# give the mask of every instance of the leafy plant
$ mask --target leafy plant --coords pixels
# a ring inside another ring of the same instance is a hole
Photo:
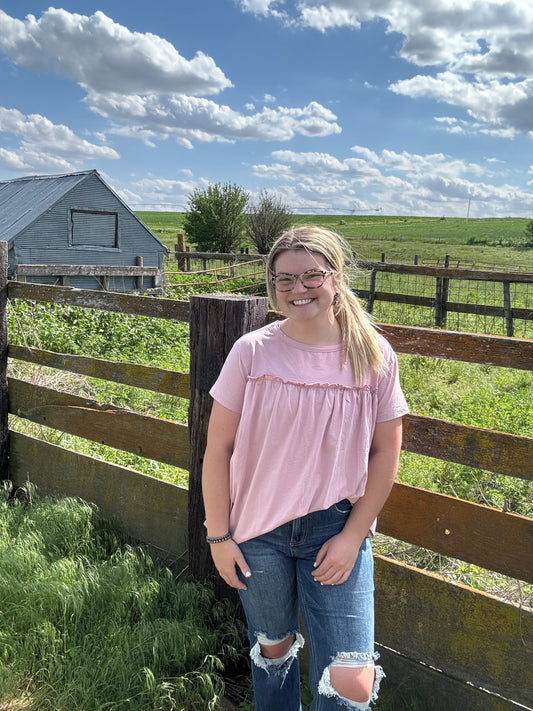
[[[524,245],[526,247],[533,247],[533,220],[531,220],[527,225],[525,230],[524,233],[525,238]]]
[[[246,218],[244,213],[248,200],[248,196],[244,189],[234,184],[226,183],[216,183],[202,190],[197,187],[188,198],[188,210],[184,222],[184,228],[190,240],[196,243],[199,249],[229,253],[235,250],[239,245],[244,234]]]
[[[292,221],[292,213],[281,197],[267,191],[261,191],[258,200],[249,204],[247,217],[246,232],[248,239],[253,243],[260,254],[267,254],[274,242],[280,235],[291,227]]]

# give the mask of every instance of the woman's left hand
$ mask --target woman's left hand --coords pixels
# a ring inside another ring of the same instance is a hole
[[[319,551],[316,558],[315,565],[315,569],[312,574],[316,581],[324,585],[338,585],[344,583],[348,578],[358,557],[360,545],[362,541],[356,542],[352,536],[346,534],[346,532],[341,532],[325,542]]]

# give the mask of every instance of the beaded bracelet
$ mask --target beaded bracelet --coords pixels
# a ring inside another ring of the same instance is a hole
[[[208,544],[213,544],[225,542],[231,539],[231,533],[228,531],[225,535],[218,537],[214,537],[206,536],[206,540]]]

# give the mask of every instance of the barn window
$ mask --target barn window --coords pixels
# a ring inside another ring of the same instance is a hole
[[[109,212],[85,210],[71,210],[70,215],[70,244],[74,246],[118,248],[118,213],[114,212]]]

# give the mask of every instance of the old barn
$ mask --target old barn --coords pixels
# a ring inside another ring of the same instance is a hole
[[[60,283],[87,289],[106,289],[122,291],[159,289],[162,284],[164,255],[170,251],[105,182],[96,170],[68,174],[24,177],[0,182],[0,239],[9,244],[9,277],[52,285]]]

